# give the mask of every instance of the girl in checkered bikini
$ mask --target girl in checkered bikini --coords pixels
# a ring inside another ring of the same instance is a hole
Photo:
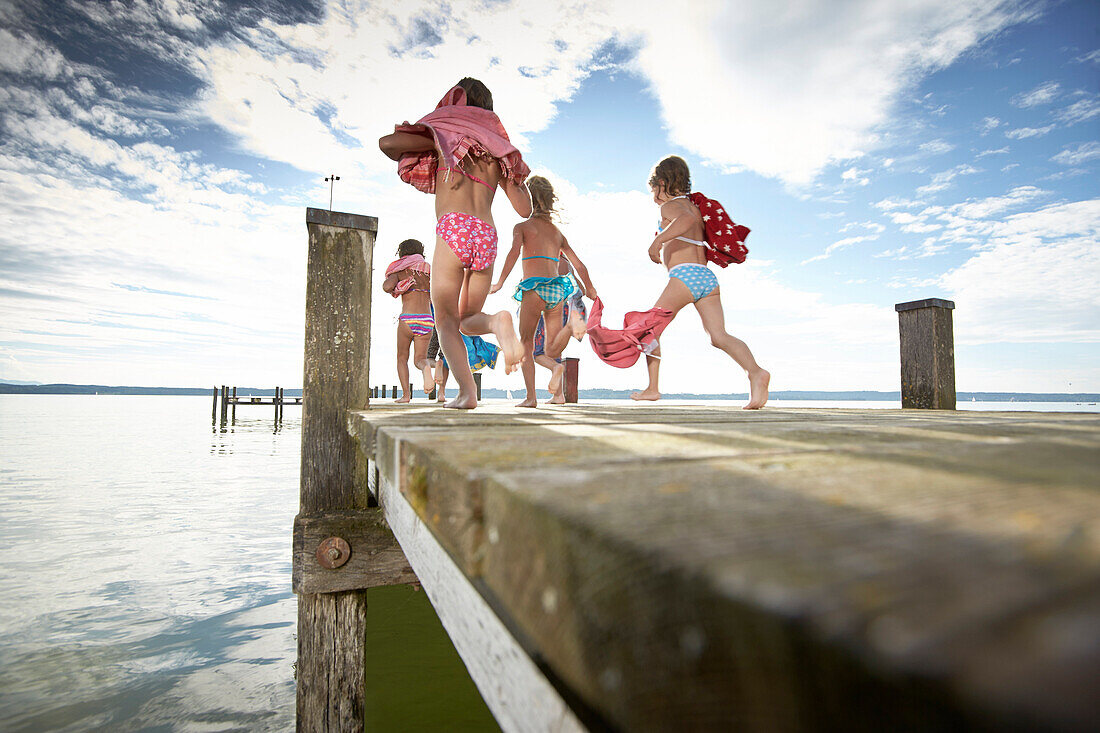
[[[704,223],[698,208],[687,198],[690,188],[690,174],[686,162],[678,156],[669,156],[658,163],[648,181],[654,202],[661,207],[660,229],[648,250],[651,261],[667,266],[669,282],[655,305],[670,310],[675,314],[688,304],[694,304],[713,345],[728,354],[747,374],[750,385],[750,399],[744,409],[759,409],[767,402],[770,374],[758,365],[746,344],[726,332],[717,279],[707,266],[704,251]],[[658,400],[661,396],[658,387],[660,352],[659,346],[647,359],[649,383],[645,390],[631,394],[634,400]]]
[[[533,213],[530,218],[514,227],[512,247],[507,255],[498,280],[490,289],[490,294],[499,291],[521,255],[524,279],[517,285],[513,298],[520,303],[519,332],[524,352],[524,360],[521,366],[526,388],[526,399],[517,406],[533,408],[537,406],[535,382],[535,335],[540,317],[544,316],[546,356],[555,361],[568,341],[555,338],[562,327],[561,310],[564,302],[574,291],[573,280],[567,275],[559,275],[559,261],[563,256],[572,264],[583,288],[582,294],[590,298],[597,297],[587,269],[551,219],[555,213],[556,196],[550,182],[542,176],[532,176],[526,181],[532,200]],[[558,364],[551,377],[550,392],[556,394],[565,365]]]
[[[531,213],[530,199],[524,183],[529,171],[494,112],[491,92],[477,79],[464,78],[443,97],[436,109],[414,124],[403,123],[378,141],[381,151],[397,162],[400,178],[422,191],[435,194],[437,238],[431,265],[431,295],[439,342],[460,388],[456,398],[444,406],[469,410],[477,406],[476,389],[462,336],[494,334],[503,352],[506,374],[517,370],[524,352],[515,332],[511,314],[505,310],[492,315],[481,312],[491,283],[497,248],[497,235],[490,208],[499,187],[519,216],[526,217]]]

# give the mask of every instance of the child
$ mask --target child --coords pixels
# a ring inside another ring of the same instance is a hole
[[[565,404],[563,386],[564,366],[559,357],[567,345],[570,337],[582,340],[587,330],[587,310],[578,287],[562,304],[562,328],[552,342],[548,346],[546,341],[545,314],[539,319],[534,336],[534,362],[551,371],[551,378],[547,388],[551,394],[548,404]],[[567,259],[560,259],[558,271],[558,275],[570,275],[574,272]],[[559,355],[558,358],[551,358],[547,352]]]
[[[402,390],[398,403],[408,403],[411,399],[408,363],[410,344],[414,344],[414,365],[422,372],[424,393],[430,393],[434,387],[434,380],[427,356],[428,345],[434,326],[434,320],[430,308],[429,285],[430,267],[423,255],[423,244],[416,239],[408,239],[400,243],[398,250],[398,258],[386,268],[386,278],[382,286],[383,291],[402,299],[402,312],[399,318],[397,332],[397,371]]]
[[[490,294],[499,291],[521,254],[524,278],[517,287],[513,297],[521,303],[519,332],[524,354],[522,369],[527,392],[526,398],[518,407],[537,407],[534,371],[534,347],[535,333],[540,317],[544,316],[546,356],[556,360],[568,336],[555,353],[551,350],[557,347],[557,337],[562,328],[561,304],[573,293],[574,284],[568,275],[559,275],[559,262],[562,257],[568,258],[575,268],[587,297],[594,298],[596,294],[586,268],[551,219],[556,199],[551,183],[543,176],[532,176],[528,182],[533,210],[530,219],[515,226],[512,247],[507,256],[498,281],[490,289]],[[551,383],[559,382],[563,365],[558,365]]]
[[[668,267],[669,281],[654,307],[667,309],[673,316],[688,304],[694,304],[713,345],[726,353],[746,371],[750,385],[750,400],[744,409],[759,409],[767,403],[770,374],[758,365],[746,344],[726,332],[717,278],[706,265],[703,218],[698,209],[687,197],[690,190],[690,174],[686,162],[678,156],[669,156],[659,162],[648,181],[654,202],[661,206],[661,226],[649,249],[650,260]],[[658,387],[660,347],[646,354],[649,383],[645,390],[631,394],[634,400],[657,400],[661,397]]]
[[[379,139],[380,149],[393,160],[399,160],[399,177],[422,191],[436,194],[437,238],[432,264],[431,295],[440,345],[460,388],[457,397],[446,407],[466,409],[477,407],[476,389],[461,335],[495,334],[504,352],[506,374],[515,370],[524,356],[509,313],[503,311],[491,316],[481,312],[490,285],[497,248],[497,235],[490,208],[499,185],[518,214],[526,218],[531,212],[531,202],[523,183],[530,171],[493,111],[492,97],[485,85],[476,79],[464,78],[444,96],[435,110],[415,124],[395,125],[395,132]]]

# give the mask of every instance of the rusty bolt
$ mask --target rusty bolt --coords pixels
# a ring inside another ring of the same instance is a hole
[[[329,537],[320,543],[316,551],[316,557],[319,564],[328,569],[332,569],[339,568],[347,562],[351,553],[350,545],[343,538],[335,537]]]

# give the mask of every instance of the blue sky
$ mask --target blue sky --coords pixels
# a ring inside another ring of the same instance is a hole
[[[328,205],[327,173],[339,173],[335,208],[380,217],[376,275],[403,238],[433,239],[431,199],[401,183],[374,141],[400,121],[424,115],[460,75],[479,76],[493,89],[498,112],[534,169],[553,179],[561,195],[564,231],[591,269],[611,319],[652,304],[667,276],[644,256],[657,214],[644,185],[651,167],[663,154],[678,153],[691,162],[694,187],[721,201],[751,232],[749,262],[718,272],[729,330],[749,343],[779,389],[898,389],[897,303],[925,297],[953,298],[959,390],[1100,391],[1100,254],[1096,251],[1100,224],[1100,8],[1091,2],[799,2],[776,13],[776,3],[498,2],[225,2],[35,3],[13,0],[0,10],[0,379],[144,385],[293,384],[300,382],[305,250],[304,207]],[[710,347],[694,313],[686,310],[666,334],[663,390],[705,392],[746,391],[745,381],[728,359]],[[392,383],[397,302],[379,294],[373,312],[372,381]],[[615,370],[596,361],[585,343],[568,352],[582,357],[582,387],[634,388],[644,383],[642,368]],[[501,199],[494,211],[504,239],[517,219]],[[496,372],[485,383],[515,389],[522,381]],[[490,311],[512,306],[503,292],[489,299]]]

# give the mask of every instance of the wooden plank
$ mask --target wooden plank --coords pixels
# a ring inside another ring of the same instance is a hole
[[[486,601],[424,525],[404,496],[389,482],[380,479],[377,485],[386,520],[415,570],[441,621],[495,719],[504,731],[531,733],[546,731],[569,733],[587,730]]]
[[[312,594],[364,589],[381,586],[414,583],[417,579],[378,508],[352,512],[344,512],[308,517],[300,515],[294,520],[292,584],[294,592]],[[317,546],[330,537],[339,537],[348,543],[352,552],[344,565],[331,569],[321,566],[316,556]]]
[[[691,419],[691,410],[581,407],[531,414],[486,413],[463,423],[429,409],[355,413],[349,426],[376,455],[380,485],[393,484],[456,564],[533,644],[554,674],[613,726],[626,730],[1021,729],[1088,730],[1100,722],[1100,707],[1087,681],[1100,678],[1100,461],[1100,419],[1096,415],[834,410],[704,410],[706,419]]]

